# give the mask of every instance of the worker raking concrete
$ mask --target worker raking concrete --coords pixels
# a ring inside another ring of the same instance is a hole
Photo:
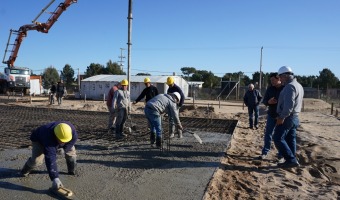
[[[174,123],[177,127],[179,130],[183,130],[179,117],[177,110],[177,104],[180,102],[181,98],[180,94],[177,92],[173,92],[175,93],[167,94],[160,94],[148,101],[145,107],[144,111],[150,125],[151,134],[150,141],[152,147],[156,139],[156,144],[157,148],[161,148],[162,136],[162,124],[161,116],[163,113],[167,113],[168,115],[174,119]]]
[[[52,181],[52,190],[57,191],[61,188],[63,188],[63,185],[59,178],[59,175],[57,165],[57,152],[58,148],[62,148],[64,152],[69,175],[76,175],[76,155],[75,144],[78,138],[76,130],[74,126],[70,122],[66,121],[56,121],[39,127],[32,131],[30,138],[32,142],[32,155],[27,161],[21,171],[21,175],[28,176],[32,170],[38,166],[42,165],[44,159],[45,157],[45,162],[49,176]]]

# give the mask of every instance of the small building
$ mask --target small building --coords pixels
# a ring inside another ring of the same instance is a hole
[[[43,94],[42,79],[42,77],[40,76],[35,75],[31,75],[30,78],[30,95],[39,95]]]
[[[127,75],[97,75],[81,80],[81,88],[80,92],[81,98],[84,98],[85,94],[87,99],[100,100],[104,98],[106,99],[108,93],[111,87],[118,83],[123,79],[127,79]],[[144,80],[146,77],[150,78],[151,84],[155,86],[158,90],[160,94],[162,93],[166,93],[168,86],[166,83],[168,76],[130,76],[130,91],[131,89],[130,95],[132,101],[136,99],[141,93],[145,89]],[[175,84],[179,86],[182,90],[186,98],[188,96],[189,86],[186,80],[179,76],[173,76],[175,80]]]

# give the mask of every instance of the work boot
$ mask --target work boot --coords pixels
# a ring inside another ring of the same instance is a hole
[[[76,164],[77,166],[76,162],[76,158],[74,157],[67,157],[66,160],[66,162],[68,170],[68,174],[71,175],[76,175]]]
[[[33,168],[28,166],[27,163],[26,163],[22,169],[20,173],[22,176],[27,177],[32,170],[33,170]]]
[[[161,144],[162,140],[161,136],[157,136],[156,139],[156,146],[157,148],[161,148]]]
[[[174,138],[175,126],[176,125],[171,125],[170,123],[169,128],[169,136],[170,138]]]
[[[154,132],[150,132],[150,143],[152,146],[155,142],[155,140],[156,134]]]
[[[178,138],[183,138],[182,130],[178,130]]]

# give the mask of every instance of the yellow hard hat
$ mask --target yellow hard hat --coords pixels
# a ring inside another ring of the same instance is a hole
[[[124,79],[121,81],[121,85],[123,86],[127,86],[128,84],[128,80]]]
[[[173,85],[174,83],[174,78],[171,76],[167,78],[167,80],[166,84],[169,85]]]
[[[68,124],[64,123],[61,123],[56,126],[55,125],[54,132],[56,136],[60,141],[64,143],[69,142],[72,138],[72,130],[70,126]]]
[[[144,83],[150,83],[151,82],[150,77],[149,79],[148,77],[144,79]]]

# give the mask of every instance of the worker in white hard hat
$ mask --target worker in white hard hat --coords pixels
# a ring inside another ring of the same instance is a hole
[[[151,131],[152,132],[156,133],[156,139],[154,136],[150,138],[150,142],[152,146],[153,146],[156,141],[156,147],[159,148],[161,147],[162,135],[162,124],[161,115],[165,113],[166,113],[171,117],[174,119],[175,126],[180,130],[182,130],[183,129],[181,124],[177,110],[177,104],[180,102],[181,98],[180,94],[177,92],[173,92],[175,93],[165,94],[160,94],[153,98],[149,101],[146,104],[144,111],[147,118],[149,122]]]
[[[133,104],[135,104],[137,103],[144,98],[145,98],[145,102],[147,102],[151,99],[159,94],[158,91],[157,87],[155,87],[155,86],[151,84],[151,82],[150,77],[149,79],[148,77],[144,79],[145,88],[135,101],[133,101]]]
[[[177,110],[178,115],[179,115],[179,111],[182,106],[183,106],[185,97],[183,92],[181,88],[177,85],[176,86],[174,77],[170,76],[168,76],[166,84],[167,84],[169,88],[168,87],[167,94],[168,94],[172,93],[177,92],[180,94],[181,98],[180,102],[178,103]],[[176,129],[174,122],[174,121],[170,116],[169,119],[169,132],[170,138],[172,138],[174,137],[174,133],[177,132],[178,136],[178,138],[182,138],[183,137],[182,132],[181,130]]]
[[[112,107],[116,110],[116,116],[115,131],[115,135],[116,139],[121,139],[125,137],[126,136],[123,132],[126,120],[127,120],[130,110],[130,94],[128,90],[128,80],[125,79],[121,81],[121,87],[119,90],[115,91],[112,103]]]
[[[64,150],[66,162],[68,170],[69,175],[76,175],[76,153],[75,144],[77,140],[78,136],[74,125],[67,121],[57,121],[39,127],[32,132],[30,138],[32,142],[32,155],[27,161],[21,171],[21,176],[28,176],[33,169],[42,164],[45,158],[45,162],[49,176],[52,182],[52,188],[56,190],[61,187],[63,187],[63,185],[59,178],[59,175],[57,165],[57,151],[60,147]]]
[[[255,127],[257,130],[258,128],[259,109],[259,105],[262,99],[262,96],[259,90],[255,89],[253,84],[249,84],[248,86],[248,90],[243,97],[244,103],[248,108],[249,120],[249,128],[252,129]]]
[[[278,74],[281,80],[284,85],[284,87],[279,96],[276,113],[277,112],[278,116],[276,118],[276,125],[273,136],[274,143],[276,147],[285,160],[286,161],[282,163],[278,163],[278,167],[287,168],[296,167],[300,166],[296,157],[296,136],[297,128],[299,125],[299,118],[298,116],[301,111],[303,100],[304,92],[303,88],[300,83],[298,83],[291,68],[286,66],[284,66],[278,69]]]

